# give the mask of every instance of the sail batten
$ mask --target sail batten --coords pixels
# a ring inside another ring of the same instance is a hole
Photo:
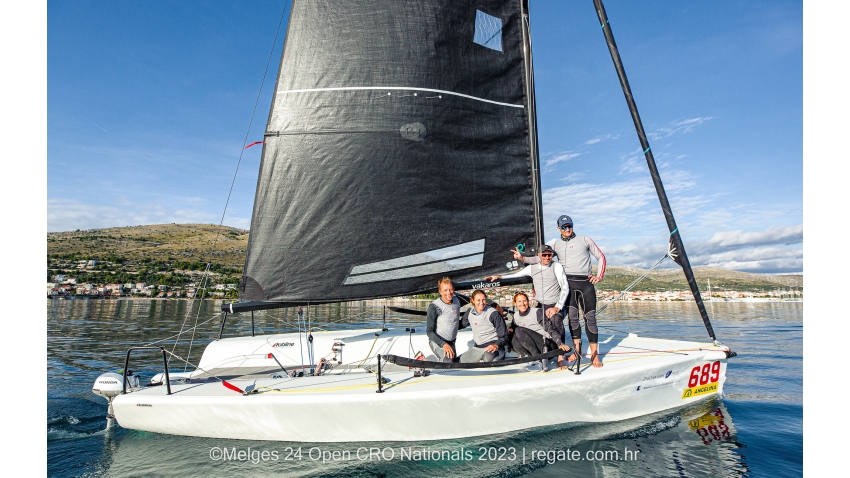
[[[326,302],[406,295],[433,288],[443,274],[464,282],[503,271],[507,251],[521,243],[532,251],[536,242],[532,153],[520,1],[394,1],[354,2],[338,0],[325,2],[294,1],[267,128],[239,300],[275,303]],[[439,255],[463,244],[468,250]]]

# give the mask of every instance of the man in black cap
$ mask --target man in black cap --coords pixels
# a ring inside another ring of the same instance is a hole
[[[544,245],[539,252],[539,257],[535,258],[535,263],[528,266],[516,273],[505,275],[490,276],[485,279],[491,282],[502,278],[531,277],[533,281],[535,296],[541,306],[545,317],[552,322],[560,334],[564,334],[563,322],[564,318],[563,311],[569,292],[567,277],[561,264],[553,261],[554,251],[550,245]],[[566,362],[563,362],[563,357],[559,357],[559,366],[566,366]]]
[[[562,265],[568,281],[570,291],[567,303],[570,331],[578,353],[582,352],[578,348],[581,338],[581,332],[579,320],[579,306],[584,310],[586,329],[593,367],[603,367],[598,355],[598,331],[595,314],[596,306],[596,293],[594,285],[603,279],[606,267],[605,256],[592,239],[586,236],[576,235],[573,230],[573,221],[569,216],[563,215],[556,220],[562,237],[545,245],[554,249],[558,262]],[[526,257],[514,248],[514,258],[535,265],[540,260],[536,257]],[[591,254],[598,260],[598,275],[592,275]]]

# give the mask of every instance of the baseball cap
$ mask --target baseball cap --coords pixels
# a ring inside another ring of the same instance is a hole
[[[569,224],[572,225],[573,223],[572,219],[568,216],[567,215],[563,215],[558,218],[557,223],[558,228],[559,228],[565,224]]]

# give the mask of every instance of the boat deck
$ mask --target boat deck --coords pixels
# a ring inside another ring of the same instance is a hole
[[[630,336],[620,338],[612,337],[600,343],[600,353],[604,366],[600,368],[591,367],[587,353],[582,359],[579,376],[570,370],[559,370],[551,360],[549,372],[528,372],[525,364],[484,369],[433,370],[427,377],[413,377],[413,370],[385,371],[381,375],[390,381],[383,386],[384,393],[430,392],[475,387],[533,386],[546,382],[575,382],[619,377],[666,367],[673,371],[677,363],[692,362],[696,356],[722,356],[723,349],[711,343],[687,342]],[[268,374],[227,378],[227,382],[243,390],[254,392],[250,396],[262,396],[283,394],[319,397],[329,399],[346,395],[374,394],[377,389],[377,378],[374,373],[361,369],[352,369],[345,373],[335,373],[319,376],[269,378]],[[186,382],[171,381],[172,397],[234,397],[240,394],[220,384],[216,377]],[[165,396],[168,392],[164,386],[146,387],[127,394],[137,399]]]

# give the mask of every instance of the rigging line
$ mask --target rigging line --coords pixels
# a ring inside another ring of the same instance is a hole
[[[282,11],[271,51],[269,55],[261,83],[249,123],[243,143],[243,147],[240,151],[239,159],[236,167],[220,222],[218,231],[213,244],[213,251],[215,251],[217,241],[221,234],[221,229],[226,212],[238,172],[245,150],[244,146],[247,144],[253,122],[262,92],[264,85],[274,52],[282,24],[289,1],[287,0]]]
[[[170,356],[189,365],[192,365],[196,370],[200,370],[204,373],[208,374],[208,376],[212,377],[222,382],[226,382],[226,380],[214,374],[213,373],[202,368],[173,353],[166,351]],[[163,381],[165,378],[163,375]]]
[[[195,324],[192,329],[192,335],[190,341],[189,350],[187,355],[187,359],[190,359],[191,355],[192,347],[194,342],[195,334],[197,328],[201,310],[200,303],[199,305],[195,320]],[[187,369],[187,365],[184,365],[184,373]],[[176,341],[174,346],[176,347]],[[189,310],[191,311],[191,307]],[[193,299],[194,302],[194,296]]]
[[[375,344],[380,336],[381,335],[376,333],[376,335],[371,347],[370,348],[369,352],[367,352],[367,356],[354,368],[360,368],[364,362],[370,358],[370,355],[373,349]]]
[[[298,324],[299,346],[299,351],[300,351],[299,355],[301,367],[300,369],[303,373],[304,366],[303,355],[303,339],[302,332],[303,312],[299,306],[298,315]]]
[[[177,335],[177,339],[174,344],[172,350],[172,354],[176,348],[178,342],[179,344],[179,339],[183,332],[187,322],[192,313],[192,309],[194,306],[195,301],[199,294],[197,290],[196,293],[193,297],[183,322],[181,325],[181,329]],[[204,275],[201,280],[201,286],[199,289],[201,292],[205,290],[204,281],[205,276],[206,278],[206,272],[209,268],[211,264],[207,263]],[[166,362],[170,362],[170,356]],[[199,313],[200,311],[200,305],[199,307]],[[197,325],[197,318],[196,323]]]
[[[287,0],[284,6],[270,53],[252,113],[240,153],[221,218],[213,243],[210,255],[216,251],[218,239],[221,235],[221,231],[224,219],[238,172],[244,153],[248,139],[267,75],[269,67],[271,63],[285,13],[289,0]],[[201,281],[202,285],[201,292],[206,292],[206,286],[209,282],[209,277],[211,266],[211,258],[209,258],[204,274]],[[190,342],[189,355],[190,356],[194,338],[194,327],[193,330],[193,335]],[[201,308],[199,305],[195,322],[197,326]],[[180,336],[174,345],[175,349]],[[203,296],[200,300],[203,301]],[[191,313],[191,307],[189,313]]]
[[[166,338],[161,339],[144,345],[144,346],[148,346],[163,342],[171,339],[177,337],[179,337],[180,333],[178,333]],[[223,314],[223,312],[220,312],[209,319],[200,324],[199,324],[195,327],[199,327],[215,319]]]
[[[596,312],[597,317],[610,305],[616,301],[620,299],[639,282],[645,278],[659,265],[663,262],[665,258],[669,257],[669,252],[664,254],[649,270],[641,276],[631,282],[616,298],[612,299],[605,304],[599,309]]]

